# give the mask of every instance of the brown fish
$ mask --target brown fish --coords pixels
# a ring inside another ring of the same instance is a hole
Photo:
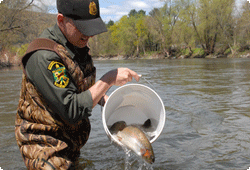
[[[138,128],[138,127],[130,125],[131,126],[126,126],[126,124],[124,121],[120,121],[115,123],[111,126],[110,131],[115,132],[112,134],[117,134],[115,135],[114,135],[125,147],[131,150],[137,154],[138,156],[142,157],[142,159],[151,164],[155,161],[154,153],[151,144],[143,131]]]
[[[119,121],[115,123],[109,128],[109,131],[112,133],[110,134],[115,134],[119,131],[123,130],[126,126],[126,122],[124,121]]]

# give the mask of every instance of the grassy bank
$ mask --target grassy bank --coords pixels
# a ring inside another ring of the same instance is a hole
[[[203,49],[201,48],[195,48],[191,50],[187,49],[179,50],[173,50],[170,55],[165,54],[154,51],[155,52],[149,52],[137,55],[126,56],[122,55],[115,55],[111,56],[111,55],[96,56],[92,57],[96,60],[117,60],[136,59],[181,59],[200,58],[250,58],[250,50],[248,49],[244,51],[239,51],[241,50],[236,51],[235,50],[233,54],[230,49],[222,53],[223,52],[216,52],[213,54],[206,55]]]
[[[121,55],[105,56],[93,56],[94,61],[95,60],[112,60],[141,59],[178,59],[199,58],[250,58],[250,50],[248,49],[244,51],[237,50],[233,55],[230,50],[226,50],[225,53],[218,53],[207,55],[205,55],[205,51],[200,48],[195,48],[190,51],[189,49],[177,50],[172,52],[170,57],[165,54],[157,52],[149,52],[144,54],[140,54],[135,56],[125,56]],[[26,49],[27,51],[28,44],[24,44],[26,45],[23,45],[19,48],[13,48],[8,51],[2,51],[0,54],[0,68],[6,67],[19,66],[21,63],[21,58],[25,53]]]

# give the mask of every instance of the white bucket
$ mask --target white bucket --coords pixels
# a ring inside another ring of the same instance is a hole
[[[165,108],[163,103],[161,99],[157,93],[153,90],[145,85],[137,84],[127,84],[117,89],[113,92],[111,94],[106,102],[104,106],[102,117],[103,125],[106,133],[110,140],[115,142],[121,145],[119,141],[110,133],[109,128],[111,126],[115,123],[119,121],[125,121],[127,125],[143,125],[146,120],[151,119],[151,127],[146,130],[146,133],[149,137],[149,141],[152,143],[158,138],[162,131],[164,127],[165,123]]]

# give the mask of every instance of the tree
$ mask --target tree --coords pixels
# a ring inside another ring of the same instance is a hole
[[[135,43],[136,40],[135,29],[134,17],[128,18],[127,16],[123,16],[121,19],[112,26],[110,27],[111,35],[111,39],[114,44],[115,44],[117,51],[117,53],[126,56],[132,56],[134,53],[136,48]]]
[[[250,49],[250,24],[249,20],[250,16],[250,3],[246,1],[242,6],[242,12],[240,16],[237,21],[238,25],[237,26],[237,34],[239,37],[239,41],[240,45],[242,48],[246,48]]]
[[[19,0],[13,1],[15,0],[8,0],[10,1],[5,1],[0,4],[1,14],[2,18],[1,16],[0,32],[4,32],[17,29],[20,29],[22,26],[19,19],[20,15],[24,10],[30,7],[34,0],[30,1],[32,2],[27,3],[26,0]]]
[[[222,47],[222,49],[221,53],[224,53],[225,51],[228,47],[230,48],[232,53],[235,53],[234,48],[236,46],[237,40],[235,33],[237,33],[235,31],[237,26],[236,25],[237,21],[236,23],[235,17],[233,17],[233,10],[235,7],[235,0],[224,0],[220,1],[217,1],[217,10],[215,11],[216,17],[219,27],[219,33],[218,40]]]
[[[107,29],[108,28],[114,25],[114,21],[110,20],[107,25]]]
[[[0,23],[0,54],[1,52],[0,58],[4,54],[8,59],[6,60],[12,59],[18,62],[19,58],[18,58],[22,53],[19,52],[26,50],[23,48],[27,48],[27,44],[31,42],[35,38],[39,36],[43,30],[47,27],[55,24],[56,19],[55,15],[50,14],[46,14],[39,12],[35,12],[30,9],[33,7],[33,0],[9,0],[7,1],[3,1],[0,5],[0,16],[1,14]]]
[[[177,20],[176,25],[176,26],[173,32],[174,36],[174,40],[175,44],[181,47],[181,49],[184,48],[184,49],[188,48],[189,52],[184,54],[187,56],[185,57],[189,57],[192,55],[193,51],[192,52],[192,47],[195,47],[195,41],[194,30],[192,26],[191,13],[193,13],[194,3],[192,0],[182,0],[178,2],[178,4],[180,7],[179,19]]]
[[[128,15],[129,17],[136,16],[137,15],[137,11],[134,9],[132,9],[129,13]]]
[[[22,41],[21,38],[25,33],[25,28],[28,26],[30,18],[25,18],[24,15],[24,11],[30,7],[33,2],[33,0],[29,2],[25,0],[9,0],[7,1],[3,1],[0,5],[0,16],[1,14],[0,23],[0,51],[6,51],[9,47],[10,45],[18,43]]]
[[[145,55],[146,51],[145,50],[146,41],[148,33],[148,29],[145,22],[146,22],[145,18],[147,18],[143,15],[146,15],[142,13],[141,12],[140,17],[137,18],[135,27],[136,31],[135,30],[137,39],[136,42],[137,49],[136,51],[136,55],[139,55],[140,51],[140,46]]]
[[[172,46],[174,42],[174,38],[173,33],[177,22],[179,18],[180,8],[180,7],[175,1],[169,0],[165,1],[165,5],[161,8],[157,9],[155,8],[149,13],[152,18],[149,21],[150,32],[153,36],[156,41],[155,43],[158,43],[160,47],[160,51],[164,53],[169,58],[172,54]]]
[[[142,10],[139,10],[138,13],[139,16],[146,16],[146,11]]]
[[[199,18],[199,20],[193,21],[193,26],[199,40],[199,42],[204,50],[206,55],[213,54],[215,51],[215,45],[219,38],[219,35],[224,32],[225,35],[226,33],[226,24],[230,22],[232,14],[234,4],[234,0],[199,0],[199,5],[197,9],[197,14]]]
[[[133,9],[129,12],[128,17],[131,18],[129,17],[134,17],[139,18],[137,17],[145,16],[146,15],[146,11],[142,10],[137,11],[134,9]]]

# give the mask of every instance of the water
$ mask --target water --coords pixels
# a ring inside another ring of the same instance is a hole
[[[94,61],[97,68],[97,78],[99,79],[105,71],[119,67],[128,67],[136,71],[149,81],[151,85],[142,78],[141,83],[150,87],[153,86],[162,99],[164,103],[166,111],[166,123],[163,131],[160,137],[152,144],[156,159],[151,169],[158,170],[162,169],[173,170],[227,169],[246,170],[250,167],[250,67],[250,59],[186,59],[184,60],[142,60],[120,61]],[[14,137],[14,123],[19,94],[21,79],[21,69],[10,69],[0,70],[0,163],[0,167],[5,170],[14,169],[26,169],[23,162]],[[86,145],[82,148],[80,160],[82,167],[86,169],[123,170],[127,168],[139,170],[141,165],[137,160],[131,160],[131,164],[126,168],[126,157],[122,150],[118,150],[115,146],[111,144],[102,126],[101,113],[101,106],[96,106],[93,111],[93,114],[90,119],[92,124],[92,129],[90,137]],[[116,87],[113,87],[108,92],[109,95]]]
[[[153,169],[152,165],[149,164],[145,162],[136,155],[131,151],[126,148],[123,148],[123,149],[125,153],[125,168],[123,169],[128,170],[134,169],[141,170],[153,170]]]

